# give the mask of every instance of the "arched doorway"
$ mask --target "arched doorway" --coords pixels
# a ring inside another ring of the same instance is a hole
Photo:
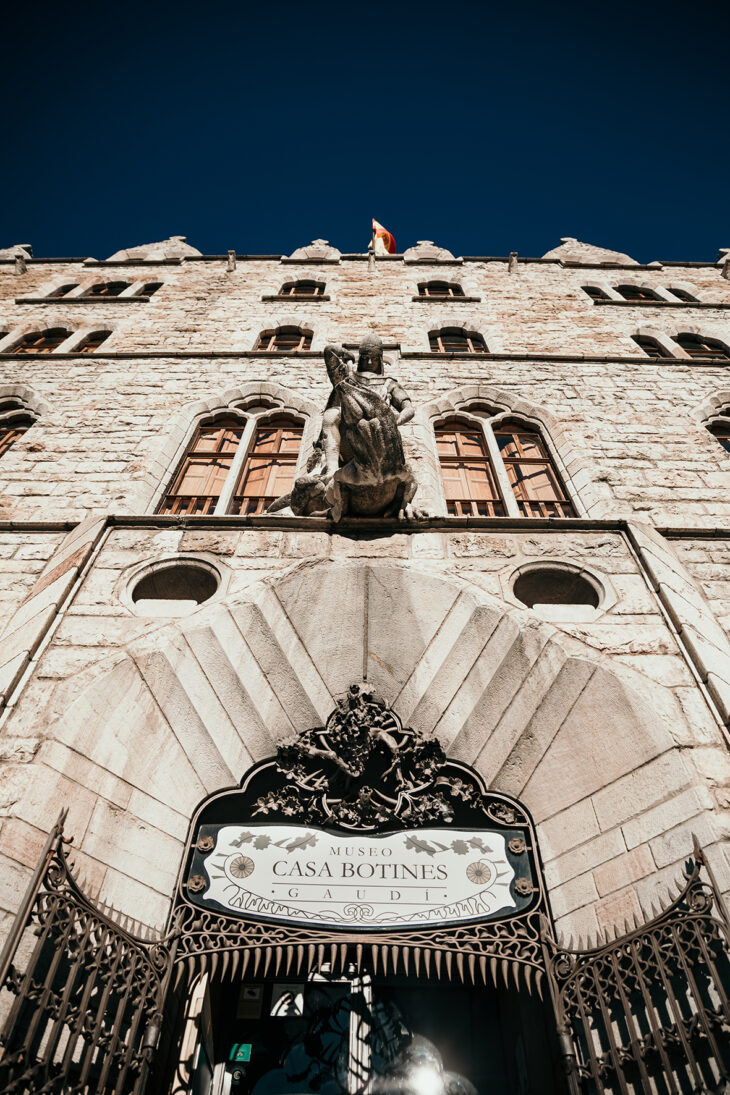
[[[730,967],[727,956],[730,927],[713,875],[697,845],[679,894],[667,908],[624,935],[582,951],[562,946],[553,933],[532,820],[518,801],[487,789],[472,768],[446,759],[438,742],[403,726],[385,703],[355,685],[322,725],[301,732],[272,758],[253,767],[239,787],[207,797],[193,817],[170,924],[161,938],[151,938],[85,896],[70,870],[62,816],[51,833],[0,957],[0,1006],[4,1007],[0,1088],[6,1095],[43,1091],[48,1095],[288,1095],[292,1092],[353,1095],[530,1095],[648,1095],[722,1091],[730,1075]]]
[[[323,725],[303,732],[249,772],[239,788],[210,796],[199,808],[192,822],[173,918],[181,937],[176,958],[180,1019],[168,1050],[174,1078],[162,1089],[182,1095],[276,1095],[291,1092],[457,1095],[491,1091],[561,1095],[566,1090],[551,1007],[542,998],[544,961],[540,936],[549,916],[533,825],[526,811],[509,797],[488,792],[474,770],[447,760],[438,741],[405,728],[382,700],[355,684]]]

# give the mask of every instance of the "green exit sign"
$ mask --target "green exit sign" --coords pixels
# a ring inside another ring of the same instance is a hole
[[[235,1063],[245,1063],[250,1061],[251,1057],[252,1044],[248,1043],[234,1043],[229,1054],[229,1061]]]

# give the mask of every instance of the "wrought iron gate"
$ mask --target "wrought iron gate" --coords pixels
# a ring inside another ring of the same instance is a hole
[[[386,825],[401,811],[410,825],[420,812],[425,818],[424,838],[429,818],[458,811],[456,820],[482,816],[504,832],[512,856],[526,868],[512,883],[523,904],[508,918],[371,932],[272,922],[201,906],[201,863],[215,842],[202,827],[208,805],[203,805],[192,825],[170,929],[165,939],[151,939],[97,906],[82,891],[69,868],[62,816],[50,835],[0,959],[0,1002],[7,1007],[0,1043],[0,1093],[16,1095],[146,1095],[162,1027],[171,1035],[165,1013],[196,976],[261,979],[319,974],[396,975],[472,985],[527,991],[547,981],[571,1095],[730,1095],[730,927],[715,881],[697,845],[677,899],[646,923],[592,949],[569,950],[554,939],[531,820],[520,804],[483,788],[476,773],[441,759],[431,745],[416,757],[429,771],[420,788],[406,794],[412,731],[395,730],[382,720],[390,715],[368,697],[377,742],[400,754],[400,790]],[[237,807],[248,798],[251,811],[267,815],[324,809],[323,784],[287,746],[279,762],[261,762],[240,788],[206,799],[222,818],[248,816]],[[349,820],[356,809],[375,827],[384,809],[371,793],[325,806]],[[306,732],[320,735],[304,757],[332,759],[333,753],[322,730]],[[281,787],[281,772],[293,763],[300,785],[298,801],[290,780]],[[153,1088],[162,1095],[165,1083],[157,1073]],[[260,780],[276,779],[261,797]],[[351,702],[361,712],[360,697]]]
[[[158,1040],[165,990],[171,967],[171,952],[166,945],[137,937],[89,903],[72,877],[64,850],[63,815],[50,835],[0,960],[0,985],[9,1009],[0,1040],[3,1052],[0,1062],[0,1090],[6,1095],[82,1095],[142,1095],[146,1085],[150,1059]]]
[[[648,922],[603,945],[587,951],[574,951],[560,947],[545,924],[544,942],[549,981],[573,1092],[585,1092],[591,1095],[684,1095],[691,1092],[723,1095],[730,1090],[730,964],[728,956],[730,926],[717,886],[696,841],[694,855],[688,862],[684,883],[675,901]],[[701,868],[705,868],[709,882],[702,881]]]

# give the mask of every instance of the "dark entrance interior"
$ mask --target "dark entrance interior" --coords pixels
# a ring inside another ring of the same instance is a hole
[[[192,1061],[191,1091],[196,1095],[292,1095],[312,1092],[327,1095],[564,1095],[565,1090],[549,1006],[525,992],[467,987],[412,978],[333,980],[320,977],[306,981],[254,982],[212,985],[201,998],[198,1042]]]

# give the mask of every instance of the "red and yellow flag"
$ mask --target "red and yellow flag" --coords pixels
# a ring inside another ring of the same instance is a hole
[[[383,253],[392,254],[396,253],[396,244],[393,235],[376,220],[372,218],[373,244],[374,253]]]

